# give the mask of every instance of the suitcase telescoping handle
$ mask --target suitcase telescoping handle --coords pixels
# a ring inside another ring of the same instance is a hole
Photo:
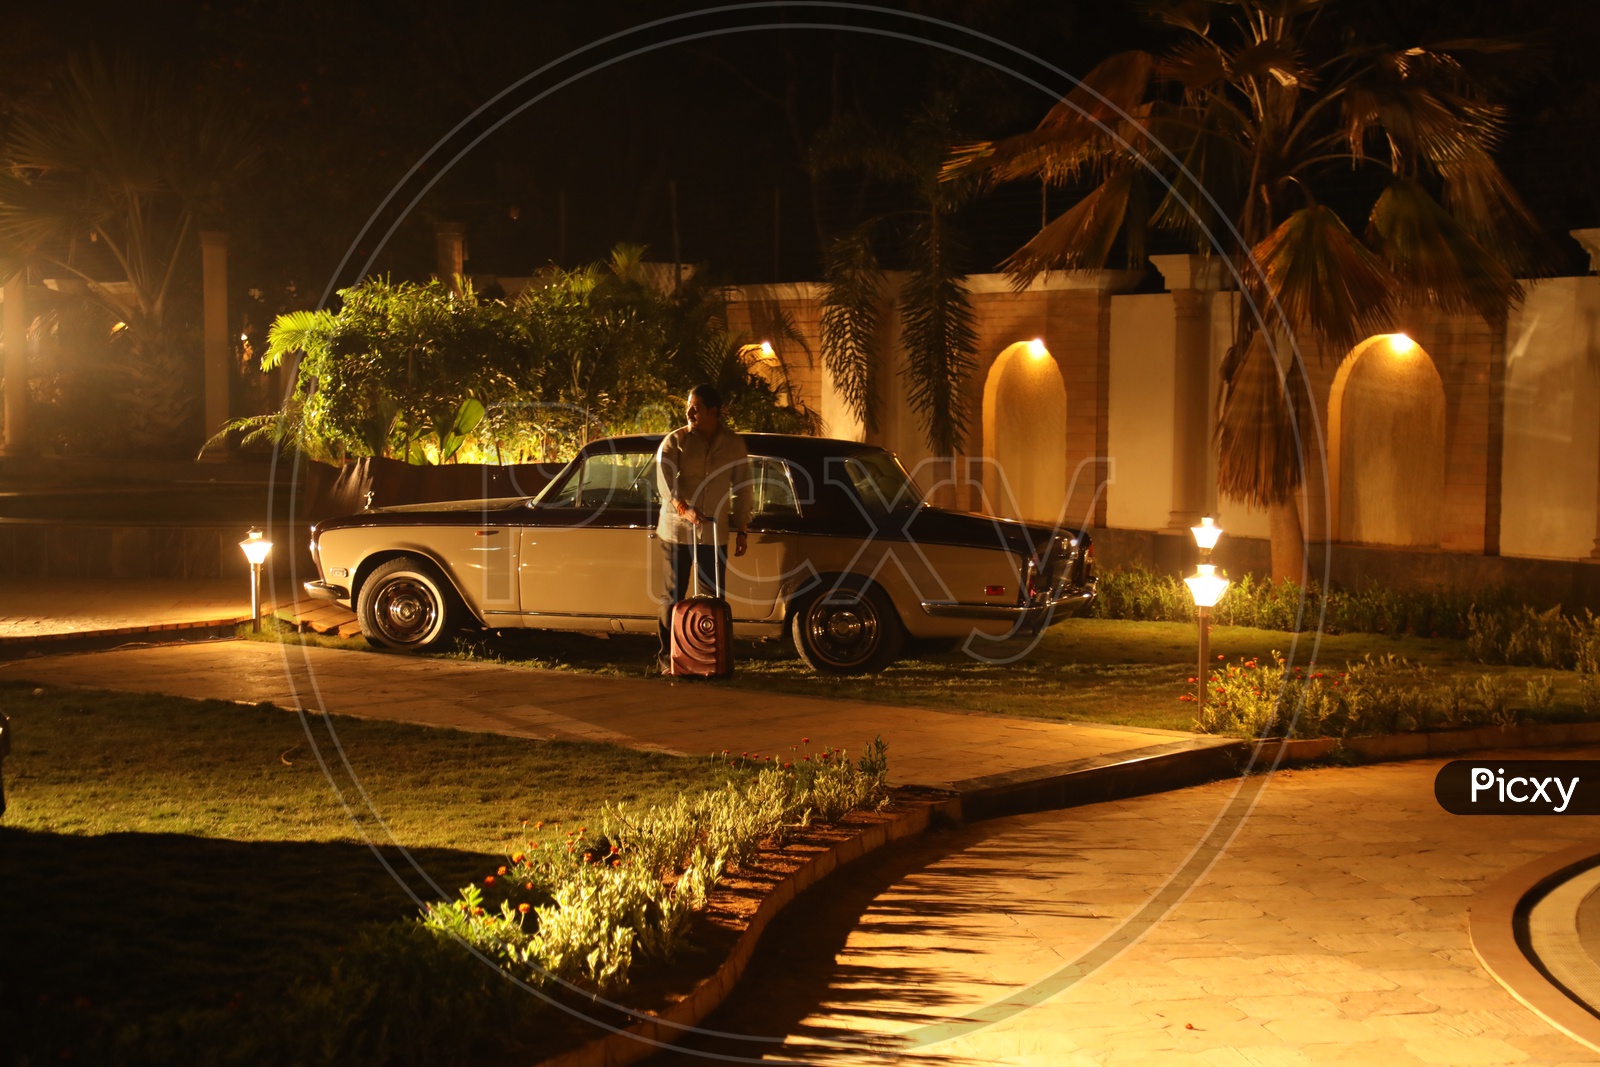
[[[692,522],[692,549],[693,596],[701,596],[699,558],[699,540],[698,536],[700,523]],[[721,576],[719,572],[717,557],[715,551],[712,559],[713,569],[713,585],[715,598],[721,599],[722,595],[720,584]],[[713,546],[717,546],[716,535],[716,525],[714,517],[712,521],[713,539]]]

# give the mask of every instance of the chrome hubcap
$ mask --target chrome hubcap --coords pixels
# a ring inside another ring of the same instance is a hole
[[[819,601],[808,614],[807,630],[811,646],[822,658],[837,666],[849,667],[866,661],[876,649],[879,636],[879,620],[870,603],[862,598],[836,601]]]
[[[377,623],[386,637],[404,643],[419,640],[431,631],[438,614],[437,604],[429,589],[414,579],[402,578],[388,583],[378,594],[375,614]]]

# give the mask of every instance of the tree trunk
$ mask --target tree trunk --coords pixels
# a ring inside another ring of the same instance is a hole
[[[1291,496],[1288,500],[1269,506],[1270,549],[1272,578],[1276,581],[1290,579],[1303,586],[1306,581],[1306,561],[1303,531],[1295,498]]]

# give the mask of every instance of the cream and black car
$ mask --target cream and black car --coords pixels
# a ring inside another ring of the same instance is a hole
[[[726,590],[737,638],[791,637],[803,659],[817,671],[880,671],[907,646],[935,648],[1036,633],[1046,625],[1087,610],[1096,588],[1088,534],[930,506],[892,453],[863,443],[796,436],[747,434],[754,506],[747,555],[729,558]],[[458,631],[533,629],[655,633],[665,565],[657,534],[656,453],[660,436],[638,434],[592,442],[536,497],[386,507],[323,522],[313,528],[312,551],[322,580],[306,584],[309,592],[353,607],[368,640],[395,649],[431,648]]]

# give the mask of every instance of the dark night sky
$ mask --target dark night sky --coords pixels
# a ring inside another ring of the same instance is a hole
[[[726,280],[765,281],[774,278],[774,193],[778,202],[778,277],[816,278],[820,235],[898,202],[895,190],[836,176],[813,183],[803,162],[809,143],[834,115],[856,111],[894,132],[936,91],[962,99],[955,123],[967,135],[1003,134],[1031,127],[1050,103],[1040,92],[965,58],[861,30],[909,33],[1001,57],[1002,51],[962,35],[879,14],[776,8],[680,24],[712,35],[701,41],[672,45],[588,73],[581,62],[558,68],[574,82],[533,105],[477,147],[403,221],[374,267],[407,276],[425,275],[432,265],[430,223],[437,217],[468,222],[472,272],[522,274],[560,257],[568,265],[599,258],[618,240],[648,244],[654,259],[672,258],[669,182],[677,182],[682,255]],[[235,277],[320,292],[382,198],[399,183],[409,197],[420,185],[412,166],[476,106],[539,67],[582,45],[704,3],[526,3],[401,0],[385,6],[292,0],[243,0],[234,3],[34,5],[7,18],[0,96],[7,104],[47,83],[66,53],[92,46],[148,57],[208,91],[236,98],[259,125],[266,164],[222,223],[235,232]],[[1515,33],[1540,35],[1540,48],[1511,68],[1504,91],[1516,112],[1502,162],[1553,233],[1600,222],[1600,79],[1586,61],[1600,34],[1600,4],[1552,0],[1344,0],[1328,16],[1380,21],[1421,39]],[[1020,0],[928,0],[895,5],[1003,38],[1079,74],[1110,51],[1160,45],[1161,39],[1127,3]],[[1021,184],[1002,188],[969,213],[973,270],[987,269],[1030,235],[1040,216],[1039,187]],[[592,52],[599,61],[664,41],[673,30],[662,28]],[[857,31],[798,28],[794,22],[825,20],[851,23]],[[725,32],[755,23],[787,28]],[[1566,269],[1579,265],[1565,241]],[[564,243],[558,206],[567,203]]]

